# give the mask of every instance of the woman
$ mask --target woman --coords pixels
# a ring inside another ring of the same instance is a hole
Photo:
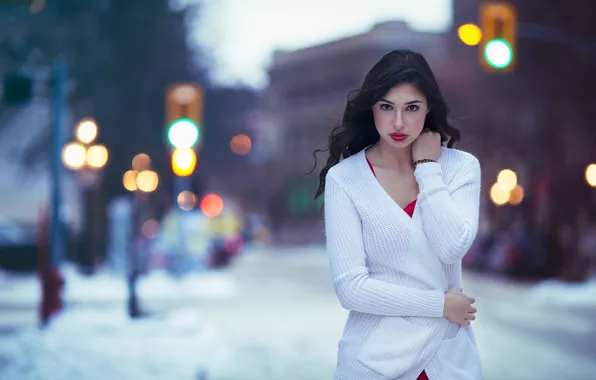
[[[462,293],[461,261],[475,238],[479,215],[480,169],[478,160],[470,154],[452,148],[460,133],[448,123],[448,108],[431,70],[422,55],[408,50],[397,50],[385,55],[368,73],[360,90],[348,101],[341,125],[332,131],[329,141],[329,159],[320,174],[320,184],[315,198],[324,193],[325,226],[332,279],[338,297],[343,307],[350,311],[338,349],[338,358],[335,380],[387,380],[391,379],[482,380],[480,359],[470,321],[475,319],[474,299]]]

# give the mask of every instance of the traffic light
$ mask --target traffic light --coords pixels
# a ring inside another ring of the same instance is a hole
[[[166,96],[166,127],[167,125],[166,138],[172,149],[178,149],[200,147],[202,140],[203,118],[203,91],[201,87],[193,83],[177,83],[168,88]]]
[[[491,73],[500,72],[509,72],[514,69],[516,58],[517,18],[516,11],[512,4],[505,2],[489,2],[481,5],[480,10],[480,18],[482,34],[482,41],[479,47],[479,59],[484,70]]]
[[[186,177],[191,175],[194,171],[197,162],[197,158],[196,154],[194,150],[190,148],[178,148],[173,151],[171,161],[172,159],[172,169],[175,175],[182,177]]]

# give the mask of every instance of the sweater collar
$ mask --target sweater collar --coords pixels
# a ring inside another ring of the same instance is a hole
[[[371,195],[384,205],[388,205],[387,207],[395,214],[402,219],[406,223],[410,225],[418,221],[419,211],[418,204],[415,208],[411,218],[404,209],[395,202],[371,171],[366,158],[366,154],[367,147],[358,153],[357,161],[364,178],[364,182],[369,185],[367,187],[372,190]]]

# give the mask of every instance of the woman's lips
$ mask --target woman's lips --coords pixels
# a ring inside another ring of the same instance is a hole
[[[390,134],[391,139],[397,142],[401,142],[407,139],[408,135],[400,133],[394,133]]]

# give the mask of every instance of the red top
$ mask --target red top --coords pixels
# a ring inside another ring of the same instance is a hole
[[[415,209],[416,203],[416,199],[415,199],[403,208],[404,211],[411,217],[412,217]],[[371,170],[376,177],[376,174],[372,165],[370,161],[366,158],[368,164]]]

